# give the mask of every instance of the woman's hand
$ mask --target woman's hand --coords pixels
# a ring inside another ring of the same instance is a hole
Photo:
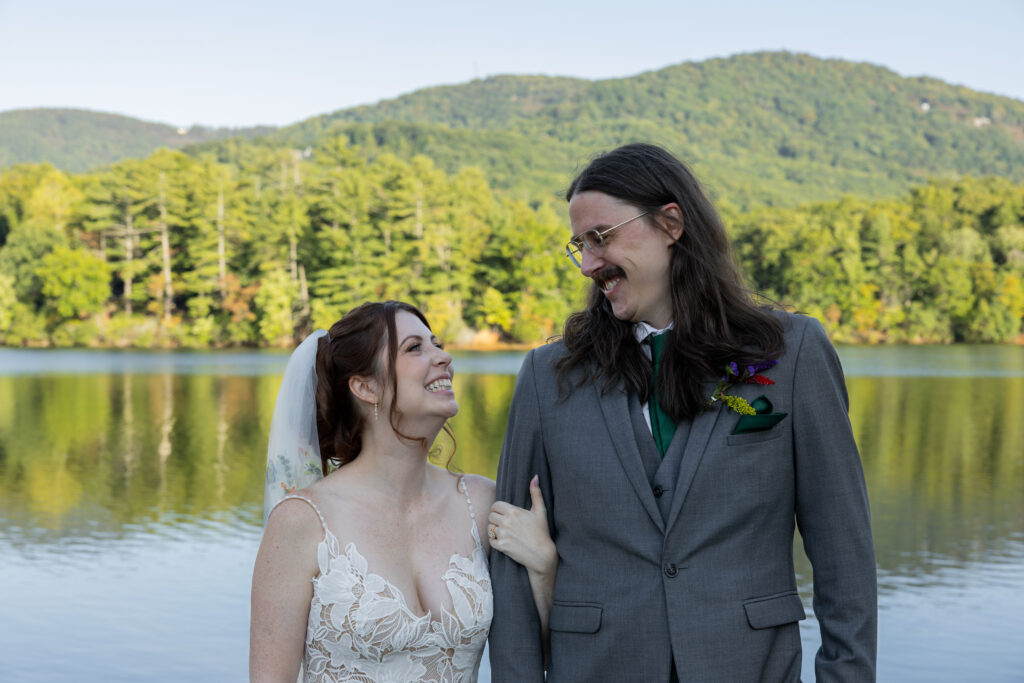
[[[557,552],[548,528],[546,509],[538,482],[538,477],[534,476],[530,483],[531,508],[527,510],[499,500],[492,505],[489,517],[488,535],[490,539],[490,546],[500,551],[526,568],[530,574],[541,576],[553,575],[557,566]]]
[[[526,568],[540,623],[546,662],[549,658],[549,622],[558,563],[557,551],[549,530],[546,509],[536,474],[530,482],[531,508],[527,510],[499,500],[492,505],[489,517],[488,535],[490,539],[490,545]]]

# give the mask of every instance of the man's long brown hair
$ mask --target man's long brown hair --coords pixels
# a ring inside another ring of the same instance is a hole
[[[711,395],[700,386],[702,381],[720,378],[731,361],[742,367],[778,357],[784,348],[783,324],[770,312],[771,304],[759,305],[738,270],[720,217],[689,168],[666,150],[652,144],[630,144],[596,157],[574,180],[566,192],[567,201],[580,192],[597,191],[649,212],[648,218],[657,228],[677,219],[660,209],[673,202],[680,207],[683,228],[681,237],[673,244],[669,270],[673,330],[659,366],[659,402],[667,414],[676,421],[691,419],[704,409]],[[616,319],[604,294],[594,283],[589,291],[587,308],[568,316],[562,337],[567,353],[557,363],[560,384],[570,389],[569,371],[581,368],[577,383],[600,380],[605,393],[621,383],[646,403],[652,389],[651,364],[635,337],[632,322]]]

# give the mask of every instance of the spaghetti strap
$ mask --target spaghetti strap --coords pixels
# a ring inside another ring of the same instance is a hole
[[[321,523],[324,533],[324,537],[317,546],[317,561],[321,575],[326,574],[329,568],[331,558],[337,557],[341,552],[340,544],[337,538],[329,529],[325,520],[321,512],[315,503],[310,499],[300,495],[294,494],[290,494],[280,499],[271,510],[271,513],[282,502],[289,499],[296,499],[304,501],[314,509]]]
[[[465,477],[460,474],[458,485],[465,497],[469,511],[469,515],[471,520],[471,535],[478,550],[483,550],[483,546],[478,527],[477,526],[475,513],[471,498],[468,491],[468,487],[465,482]]]
[[[327,535],[332,535],[320,510],[312,500],[303,496],[295,494],[290,494],[280,499],[271,510],[271,513],[279,505],[286,500],[292,499],[296,499],[304,501],[310,505],[316,513],[320,521],[326,536]]]
[[[465,476],[460,475],[458,484],[460,489],[465,496],[471,519],[475,521],[475,512],[473,506],[472,501],[468,492],[468,488],[465,482]]]

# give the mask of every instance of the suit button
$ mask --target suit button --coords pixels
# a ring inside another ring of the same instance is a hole
[[[653,488],[653,494],[656,498],[660,498],[663,494],[664,490],[661,486],[655,485]]]
[[[666,563],[664,567],[664,572],[666,576],[670,578],[674,578],[678,574],[678,570],[677,566],[673,563]]]

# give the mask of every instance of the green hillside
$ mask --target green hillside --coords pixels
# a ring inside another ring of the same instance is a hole
[[[390,297],[414,301],[426,311],[440,338],[473,346],[499,341],[533,343],[557,333],[567,314],[579,306],[586,283],[561,250],[568,233],[560,190],[594,152],[638,139],[662,143],[691,161],[722,207],[741,268],[757,291],[822,319],[834,340],[857,343],[1024,342],[1024,103],[926,79],[908,79],[876,66],[781,53],[761,53],[681,65],[629,78],[595,82],[534,76],[500,77],[420,91],[397,99],[317,117],[255,138],[236,137],[150,152],[106,164],[98,155],[80,157],[93,170],[71,174],[46,163],[0,164],[0,345],[184,347],[289,346],[312,327],[326,326],[359,302]],[[54,150],[63,139],[112,154],[113,140],[167,147],[167,127],[87,112],[0,113],[0,138]]]
[[[81,172],[122,159],[147,156],[159,147],[178,148],[188,145],[231,137],[266,134],[272,130],[268,127],[243,129],[192,127],[188,129],[179,129],[168,125],[143,121],[120,115],[73,109],[24,109],[0,112],[0,168],[22,163],[48,163],[68,172]]]
[[[386,151],[407,159],[423,153],[449,174],[471,165],[481,168],[496,191],[533,202],[558,195],[576,168],[597,151],[640,139],[665,145],[691,162],[717,199],[740,211],[764,205],[790,206],[852,194],[867,197],[896,196],[931,178],[954,179],[964,175],[994,175],[1024,181],[1024,103],[925,78],[904,78],[884,67],[782,52],[763,52],[677,65],[627,78],[596,81],[547,76],[499,76],[452,86],[428,88],[390,100],[321,115],[282,129],[179,129],[120,116],[76,110],[20,110],[0,113],[0,168],[24,162],[45,162],[74,173],[125,158],[145,157],[158,147],[183,148],[197,155],[212,150],[223,161],[240,162],[267,147],[315,148],[340,135],[371,157]]]
[[[567,184],[573,170],[596,151],[639,139],[664,144],[691,162],[717,198],[744,210],[759,205],[791,205],[849,194],[870,197],[895,196],[928,179],[990,174],[1024,181],[1024,103],[925,78],[905,78],[883,67],[781,52],[763,52],[682,64],[626,78],[596,81],[538,76],[500,76],[459,85],[429,88],[391,100],[319,116],[272,133],[262,141],[269,146],[315,147],[322,141],[342,134],[354,145],[409,156],[419,153],[430,157],[449,173],[469,165],[480,166],[495,187],[522,197],[549,197]],[[225,161],[245,152],[237,142],[213,146]]]

